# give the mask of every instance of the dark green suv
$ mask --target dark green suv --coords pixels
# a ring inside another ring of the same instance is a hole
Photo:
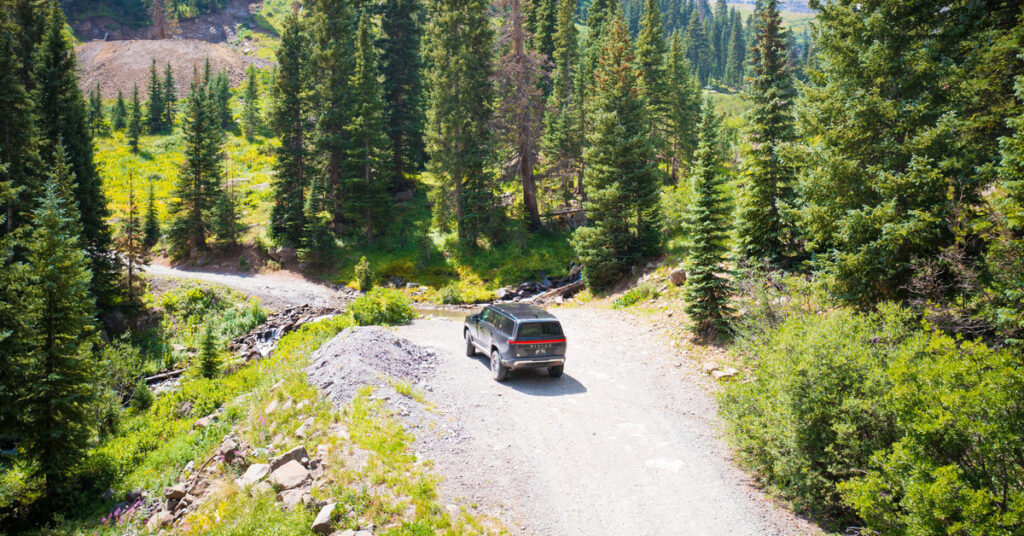
[[[525,304],[488,305],[482,312],[466,318],[464,330],[467,356],[473,356],[481,351],[490,357],[490,366],[493,378],[498,381],[506,380],[509,369],[530,368],[547,368],[551,377],[559,377],[563,374],[566,349],[566,340],[559,321],[550,313],[538,307]]]

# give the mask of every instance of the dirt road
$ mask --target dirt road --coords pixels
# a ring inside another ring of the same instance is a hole
[[[435,431],[438,440],[424,442],[424,453],[446,478],[441,491],[468,504],[493,505],[515,534],[548,535],[797,535],[819,533],[815,527],[770,502],[731,461],[728,448],[721,442],[714,401],[700,382],[707,381],[688,363],[676,368],[675,352],[633,317],[613,311],[593,308],[566,308],[552,310],[562,322],[570,344],[564,377],[555,379],[536,371],[515,372],[504,384],[492,381],[485,357],[465,357],[460,322],[442,318],[419,320],[396,331],[416,343],[440,349],[442,358],[428,398],[437,403],[451,425]],[[458,441],[442,441],[444,434],[456,434]]]
[[[497,515],[515,534],[543,536],[653,535],[734,536],[820,534],[818,529],[771,502],[731,460],[729,448],[722,442],[714,402],[697,368],[636,319],[623,313],[592,307],[554,309],[570,341],[564,377],[555,380],[535,371],[515,372],[505,384],[492,381],[484,357],[465,357],[460,322],[451,318],[426,318],[395,329],[398,335],[440,351],[439,365],[425,397],[438,407],[415,431],[420,456],[434,461],[437,472],[445,477],[440,488],[446,502]],[[192,273],[154,265],[149,271],[157,276],[193,277],[275,300],[304,301],[330,299],[331,289],[291,276]]]

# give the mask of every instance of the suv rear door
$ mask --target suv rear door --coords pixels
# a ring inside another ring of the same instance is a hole
[[[556,355],[565,355],[566,349],[566,338],[560,324],[557,320],[540,320],[536,321],[520,321],[514,339],[510,341],[510,347],[515,349],[516,356],[521,357]]]

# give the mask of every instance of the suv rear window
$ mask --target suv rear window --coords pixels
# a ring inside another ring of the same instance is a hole
[[[559,337],[563,336],[562,328],[558,322],[525,322],[520,324],[517,336],[517,338],[543,337],[548,336],[555,336]]]

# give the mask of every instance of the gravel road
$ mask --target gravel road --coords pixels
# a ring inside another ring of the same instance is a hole
[[[435,430],[436,438],[425,438],[421,447],[445,478],[441,493],[463,504],[476,504],[499,515],[516,535],[787,535],[820,534],[819,529],[768,500],[734,464],[720,436],[714,401],[702,382],[709,381],[689,364],[676,367],[675,352],[633,317],[614,311],[583,307],[554,309],[570,341],[564,377],[555,380],[538,371],[515,372],[504,384],[491,380],[485,357],[467,358],[458,320],[430,317],[396,329],[398,335],[441,352],[440,362],[428,397],[451,425]],[[454,434],[458,439],[445,441],[444,434]]]
[[[663,535],[730,536],[822,534],[817,527],[769,500],[732,461],[730,451],[721,438],[721,425],[705,376],[639,320],[627,314],[595,307],[554,308],[570,340],[565,375],[557,380],[537,371],[517,371],[504,383],[493,382],[484,356],[466,357],[460,322],[456,318],[429,317],[395,329],[395,333],[417,344],[434,348],[440,354],[425,397],[437,407],[422,419],[409,418],[418,439],[418,454],[432,461],[444,480],[441,485],[442,499],[448,503],[477,508],[500,518],[513,534],[531,536]],[[257,275],[187,272],[155,264],[146,270],[157,277],[193,278],[234,288],[261,298],[269,306],[307,303],[329,306],[336,297],[334,290],[287,273]]]

